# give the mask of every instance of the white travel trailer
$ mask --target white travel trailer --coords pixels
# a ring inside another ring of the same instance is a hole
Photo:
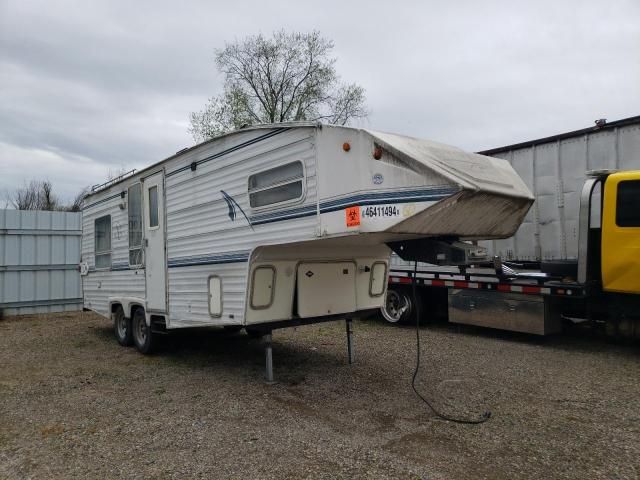
[[[143,354],[153,349],[154,333],[178,328],[220,325],[270,335],[272,329],[323,320],[350,317],[359,312],[379,308],[384,302],[391,248],[386,244],[428,237],[451,239],[489,239],[510,237],[516,231],[534,198],[508,162],[423,140],[367,130],[310,123],[261,125],[239,130],[196,145],[143,170],[96,187],[84,204],[81,271],[83,275],[84,307],[113,318],[116,336],[122,345],[134,343]],[[271,349],[268,341],[267,356],[270,365]]]

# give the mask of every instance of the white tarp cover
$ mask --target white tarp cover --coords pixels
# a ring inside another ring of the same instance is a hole
[[[533,195],[519,176],[507,161],[467,152],[455,147],[421,139],[374,131],[366,131],[376,139],[383,148],[406,161],[418,161],[426,167],[465,189],[494,193],[507,196],[533,200]]]

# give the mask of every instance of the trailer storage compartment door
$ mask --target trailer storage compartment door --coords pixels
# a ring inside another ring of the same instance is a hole
[[[356,289],[355,280],[356,266],[354,262],[339,262],[321,263],[310,262],[299,264],[297,271],[297,307],[299,316],[304,318],[353,312],[356,310]]]

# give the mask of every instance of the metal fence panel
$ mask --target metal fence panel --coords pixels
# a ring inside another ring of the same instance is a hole
[[[510,260],[576,260],[578,252],[578,218],[580,193],[588,169],[617,169],[640,170],[640,116],[606,124],[600,128],[592,128],[486,151],[482,153],[509,161],[535,195],[536,201],[514,238],[482,242],[491,253]],[[599,197],[594,195],[595,203]]]
[[[77,269],[80,259],[81,223],[81,213],[37,211],[0,210],[0,309],[4,315],[14,315],[79,310],[83,307],[80,275]]]

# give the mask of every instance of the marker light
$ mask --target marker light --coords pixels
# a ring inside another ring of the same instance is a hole
[[[349,152],[351,147],[350,148],[350,144],[348,142],[344,142],[342,147],[345,152]]]

